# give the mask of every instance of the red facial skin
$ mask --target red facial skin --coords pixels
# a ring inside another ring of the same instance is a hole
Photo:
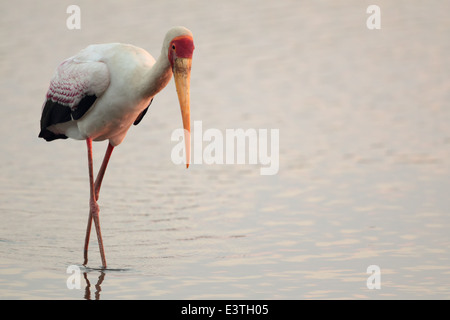
[[[173,39],[170,44],[168,55],[169,60],[171,63],[173,68],[173,62],[174,62],[176,58],[187,58],[192,59],[193,51],[195,47],[194,46],[193,39],[189,36],[180,36]]]

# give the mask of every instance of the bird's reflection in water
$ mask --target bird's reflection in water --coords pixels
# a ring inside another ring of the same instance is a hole
[[[95,300],[100,300],[101,285],[105,277],[105,273],[101,271],[96,284],[95,287]],[[88,300],[92,300],[91,297],[91,285],[89,280],[87,277],[87,272],[84,272],[83,275],[86,282],[86,286],[85,290],[84,299]]]

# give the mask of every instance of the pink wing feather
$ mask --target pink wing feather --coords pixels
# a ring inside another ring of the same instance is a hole
[[[66,60],[59,65],[51,81],[42,110],[41,125],[41,131],[39,136],[49,141],[61,138],[64,139],[68,137],[60,133],[55,133],[48,129],[52,125],[80,119],[94,104],[96,99],[102,95],[108,87],[110,82],[109,72],[106,64],[100,61],[80,61],[76,56]]]

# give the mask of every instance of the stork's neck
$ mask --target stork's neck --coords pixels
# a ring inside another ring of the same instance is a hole
[[[148,71],[146,75],[145,84],[145,89],[144,89],[146,97],[153,97],[158,93],[167,85],[170,80],[172,76],[172,71],[170,63],[167,57],[167,55],[161,54],[155,63]]]

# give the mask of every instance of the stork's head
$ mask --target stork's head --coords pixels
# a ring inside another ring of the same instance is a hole
[[[189,167],[190,151],[190,77],[192,58],[194,46],[192,33],[187,29],[183,27],[174,27],[167,32],[164,45],[174,76],[175,83],[181,110],[184,130],[186,157],[186,166]]]

